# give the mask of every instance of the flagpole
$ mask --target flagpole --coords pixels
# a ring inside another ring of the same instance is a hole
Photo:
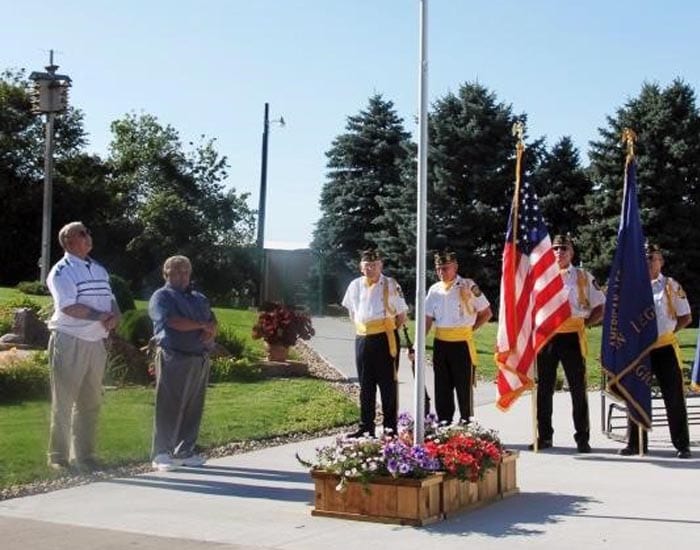
[[[629,128],[625,128],[623,131],[622,140],[626,147],[627,151],[625,165],[625,174],[627,174],[629,164],[633,161],[635,156],[634,147],[634,143],[637,137],[635,132]],[[640,457],[644,456],[644,433],[645,431],[641,424],[637,423],[638,436],[638,453]],[[627,186],[627,177],[625,177],[624,181],[623,198],[628,191]]]
[[[414,444],[423,444],[425,429],[424,400],[425,377],[424,373],[425,357],[425,327],[426,257],[427,193],[428,105],[427,13],[427,0],[419,0],[419,7],[419,127],[417,174],[417,215],[416,238],[416,285],[415,314],[416,318],[415,353],[414,416],[415,420],[414,433]]]
[[[513,217],[512,224],[513,246],[517,245],[518,217],[518,209],[521,180],[522,166],[522,159],[524,152],[524,125],[521,120],[513,124],[513,135],[517,138],[516,147],[516,166],[515,191],[513,201]],[[531,393],[531,408],[533,432],[533,451],[538,453],[539,447],[539,443],[537,423],[537,381],[538,377],[537,358],[535,358],[534,365],[534,384]],[[512,268],[515,272],[516,266],[514,261]],[[513,281],[516,277],[513,273]]]

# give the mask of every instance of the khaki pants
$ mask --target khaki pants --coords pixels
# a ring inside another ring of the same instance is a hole
[[[96,428],[102,397],[102,381],[106,364],[107,354],[103,340],[87,341],[53,330],[48,345],[52,402],[51,413],[51,423],[48,456],[50,462],[68,461],[72,459],[79,462],[88,459],[94,459]]]

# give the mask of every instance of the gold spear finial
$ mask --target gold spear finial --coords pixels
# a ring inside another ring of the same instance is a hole
[[[637,139],[637,134],[630,128],[625,128],[622,133],[622,143],[626,148],[628,160],[629,159],[633,158],[635,154],[634,151],[634,146]]]
[[[524,125],[522,121],[518,120],[513,124],[512,129],[512,135],[517,138],[518,141],[521,142],[523,141],[524,133]]]

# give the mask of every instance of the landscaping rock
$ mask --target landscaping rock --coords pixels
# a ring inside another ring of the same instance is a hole
[[[0,338],[0,344],[3,344],[4,349],[15,347],[19,349],[46,349],[49,338],[49,331],[46,325],[31,308],[19,308],[15,310],[12,332],[4,335]]]

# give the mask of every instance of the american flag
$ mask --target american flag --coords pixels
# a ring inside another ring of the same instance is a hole
[[[551,245],[551,241],[539,207],[535,190],[525,181],[521,186],[517,186],[511,210],[503,255],[496,360],[499,370],[497,380],[499,395],[497,406],[502,410],[507,410],[523,391],[533,388],[535,362],[538,351],[571,314],[568,298]]]

